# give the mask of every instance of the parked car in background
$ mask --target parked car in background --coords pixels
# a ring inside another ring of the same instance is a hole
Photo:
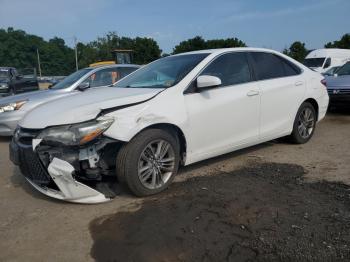
[[[333,76],[341,66],[335,66],[329,69],[323,73],[322,74],[322,75],[327,76]]]
[[[350,61],[350,50],[346,49],[342,49],[331,48],[327,49],[320,49],[314,50],[307,55],[304,61],[304,65],[320,73],[323,73],[332,67],[345,65],[344,64],[349,61]]]
[[[330,76],[326,77],[326,79],[328,91],[330,98],[330,104],[331,106],[340,107],[350,107],[350,62],[348,62],[340,68],[339,68],[334,76]]]
[[[82,69],[68,76],[61,81],[54,85],[48,90],[44,90],[17,95],[7,97],[0,99],[0,136],[11,136],[13,133],[18,123],[24,115],[38,105],[51,101],[60,97],[67,96],[77,93],[77,94],[89,88],[93,88],[110,85],[139,68],[139,65],[108,65],[110,66],[91,67]]]
[[[36,74],[32,74],[28,75],[19,74],[16,68],[10,67],[0,67],[0,97],[12,95],[31,91],[38,90],[39,88],[37,79]]]
[[[20,122],[10,146],[11,158],[14,163],[20,166],[22,172],[29,182],[39,191],[54,198],[75,202],[92,203],[107,201],[116,195],[111,187],[105,187],[110,183],[113,176],[126,185],[136,196],[145,196],[159,193],[168,187],[177,172],[179,165],[187,165],[206,159],[277,138],[287,136],[295,143],[306,143],[313,135],[318,121],[325,116],[329,100],[323,77],[287,56],[271,50],[254,48],[230,48],[198,51],[165,57],[143,67],[118,82],[113,86],[72,95],[38,106],[25,116]]]

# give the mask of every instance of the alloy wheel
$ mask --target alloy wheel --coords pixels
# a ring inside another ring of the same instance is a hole
[[[146,147],[145,147],[140,156],[138,163],[138,176],[143,186],[149,189],[157,189],[161,187],[168,182],[172,175],[174,171],[175,165],[175,153],[173,148],[170,143],[162,139],[151,141]]]
[[[302,111],[299,115],[298,127],[298,131],[301,137],[305,139],[308,139],[311,135],[314,129],[315,123],[315,117],[313,111],[309,108],[307,107],[302,110]]]

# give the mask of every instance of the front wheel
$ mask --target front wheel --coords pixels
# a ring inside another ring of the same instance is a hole
[[[291,141],[297,144],[303,144],[309,141],[313,135],[316,126],[317,118],[316,112],[314,107],[311,103],[307,102],[304,102],[300,107],[298,111],[294,122],[292,134],[290,136]]]
[[[119,182],[124,182],[135,195],[140,196],[146,196],[158,193],[164,190],[169,186],[177,172],[179,161],[179,143],[177,137],[170,132],[160,129],[148,129],[139,134],[128,143],[123,146],[120,150],[117,157],[117,174]]]

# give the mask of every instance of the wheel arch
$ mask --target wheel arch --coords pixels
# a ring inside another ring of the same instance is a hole
[[[308,102],[313,106],[316,112],[316,118],[318,121],[319,115],[319,106],[317,100],[313,98],[309,98],[307,99],[302,103]]]
[[[143,128],[144,129],[139,130],[139,132],[132,137],[135,137],[142,132],[148,129],[161,129],[166,130],[178,138],[180,146],[180,161],[182,165],[184,164],[186,160],[187,144],[186,138],[184,133],[181,129],[181,128],[174,124],[168,123],[155,123],[157,124],[152,124]]]

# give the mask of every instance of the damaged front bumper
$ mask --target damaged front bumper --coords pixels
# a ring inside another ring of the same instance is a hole
[[[37,190],[46,195],[57,199],[64,200],[71,202],[80,203],[97,203],[106,202],[110,200],[110,198],[106,198],[103,194],[92,188],[74,179],[72,175],[74,173],[74,169],[72,165],[65,161],[61,160],[55,157],[48,167],[49,174],[59,189],[60,190],[55,190],[48,188],[44,188],[37,185],[33,182],[27,179]]]
[[[22,173],[32,186],[42,193],[50,197],[71,202],[89,204],[106,202],[112,199],[116,194],[112,193],[110,187],[106,187],[106,183],[101,179],[101,175],[94,174],[96,179],[81,179],[82,177],[78,175],[77,166],[84,162],[87,167],[91,161],[96,161],[96,151],[94,159],[87,153],[83,152],[94,151],[89,148],[74,153],[75,157],[63,155],[60,159],[60,155],[56,156],[51,152],[41,151],[39,154],[40,148],[40,142],[35,139],[23,139],[23,136],[16,134],[10,144],[10,158],[12,162],[20,167]],[[48,161],[43,160],[43,155],[47,155]],[[93,162],[94,166],[99,163]],[[102,190],[107,188],[107,190]]]

